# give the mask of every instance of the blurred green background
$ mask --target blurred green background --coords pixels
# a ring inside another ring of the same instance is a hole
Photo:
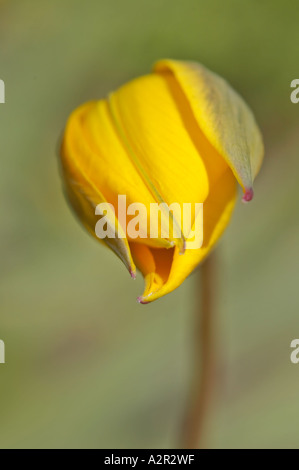
[[[248,206],[239,203],[231,224],[218,248],[220,290],[216,293],[219,312],[218,326],[221,356],[219,365],[218,392],[211,414],[206,436],[208,446],[214,448],[299,447],[299,367],[290,362],[290,341],[299,336],[299,301],[298,290],[299,246],[298,136],[299,106],[290,102],[290,82],[298,77],[299,11],[298,1],[250,0],[85,0],[11,0],[0,2],[0,77],[6,83],[6,105],[0,105],[1,168],[0,177],[0,233],[1,255],[0,304],[0,338],[5,340],[7,363],[0,366],[0,448],[91,448],[163,448],[176,446],[177,431],[189,387],[193,316],[198,276],[193,274],[177,291],[152,305],[140,306],[135,299],[143,290],[141,275],[134,284],[116,257],[92,240],[78,225],[63,198],[55,148],[69,113],[82,102],[101,97],[127,80],[149,71],[153,62],[162,57],[198,60],[228,79],[250,104],[263,131],[267,157],[255,186],[255,200]]]

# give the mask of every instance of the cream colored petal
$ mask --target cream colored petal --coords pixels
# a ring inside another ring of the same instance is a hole
[[[237,92],[222,78],[198,63],[169,60],[161,60],[154,67],[155,72],[162,75],[171,73],[175,76],[191,106],[199,126],[211,143],[227,162],[245,192],[244,199],[250,200],[253,194],[252,189],[253,181],[260,168],[264,153],[262,137],[251,110]]]

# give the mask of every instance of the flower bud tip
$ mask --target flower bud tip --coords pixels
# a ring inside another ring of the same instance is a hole
[[[252,188],[246,188],[243,196],[242,201],[246,203],[249,202],[253,199],[254,193]]]
[[[136,280],[136,272],[131,268],[130,267],[129,272],[130,274],[132,279],[135,280]]]
[[[149,303],[150,302],[146,302],[142,296],[138,296],[140,297],[137,297],[137,302],[144,305]]]

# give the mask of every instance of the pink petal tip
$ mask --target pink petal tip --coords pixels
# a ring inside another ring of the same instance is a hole
[[[140,296],[137,298],[137,302],[144,305],[149,303],[150,302],[146,302],[143,298],[144,297]]]
[[[246,203],[251,201],[253,199],[254,193],[252,188],[247,188],[249,189],[246,189],[243,196],[242,201]]]
[[[132,279],[135,280],[136,278],[136,272],[134,271],[130,268],[129,271],[130,274]]]

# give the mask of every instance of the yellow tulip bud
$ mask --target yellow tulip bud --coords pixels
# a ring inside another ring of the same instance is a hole
[[[107,234],[114,233],[115,237],[107,235],[102,241],[116,253],[135,278],[136,267],[143,273],[145,281],[145,292],[137,299],[142,303],[150,302],[170,292],[180,285],[184,280],[209,253],[227,226],[236,200],[237,181],[242,187],[244,192],[243,200],[250,201],[253,195],[252,184],[263,159],[263,147],[262,138],[252,113],[240,96],[220,77],[199,64],[169,60],[157,62],[152,73],[132,81],[111,94],[107,99],[84,104],[72,113],[66,127],[61,152],[64,180],[69,199],[80,219],[90,233],[97,238],[96,224],[105,222]],[[179,209],[186,204],[203,204],[203,212],[191,213],[191,227],[186,231],[183,222],[170,207],[175,203]],[[191,233],[197,233],[199,216],[203,222],[203,240],[200,246],[190,248]],[[135,224],[133,209],[141,205],[146,209],[138,215],[138,236],[131,235],[130,226]],[[157,226],[153,227],[151,211],[154,204],[162,206]],[[124,200],[121,195],[125,196],[125,207],[119,208]],[[166,220],[170,226],[170,231],[166,232]],[[152,231],[159,235],[151,237]]]

